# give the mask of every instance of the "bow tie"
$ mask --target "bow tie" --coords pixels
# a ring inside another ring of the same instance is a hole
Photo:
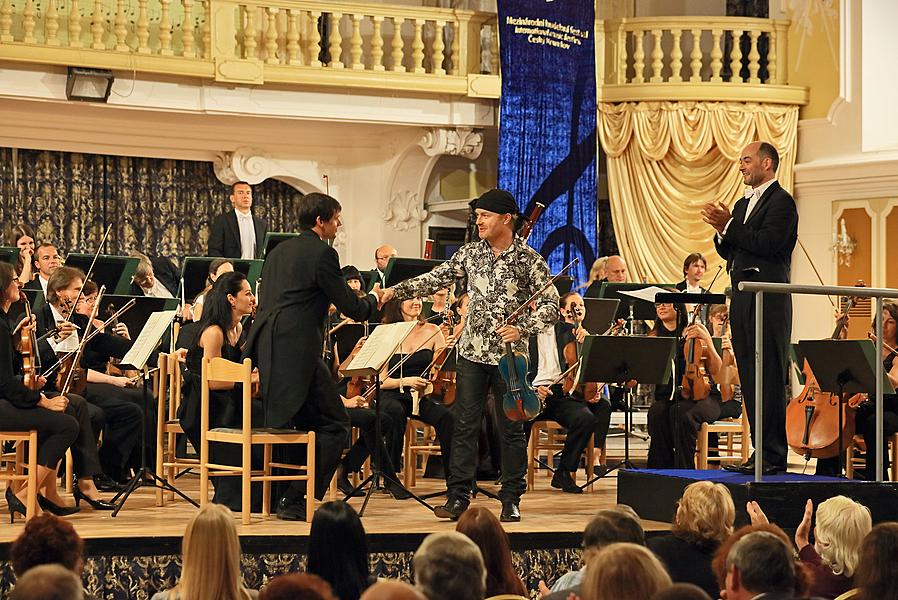
[[[753,199],[759,199],[761,195],[757,193],[757,190],[753,189],[749,189],[747,190],[746,190],[744,195],[745,199],[746,199],[750,201]]]

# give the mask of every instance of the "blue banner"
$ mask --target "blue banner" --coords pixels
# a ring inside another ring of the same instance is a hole
[[[538,201],[547,207],[530,234],[529,244],[544,256],[554,273],[577,256],[581,259],[578,269],[570,274],[579,282],[585,282],[597,251],[596,128],[596,95],[593,0],[498,0],[502,87],[500,111],[499,165],[498,186],[512,193],[526,215]]]

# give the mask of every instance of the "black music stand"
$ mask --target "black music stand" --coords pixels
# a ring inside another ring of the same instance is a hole
[[[129,294],[134,273],[140,261],[137,257],[109,255],[99,254],[101,255],[69,253],[65,260],[65,266],[78,268],[87,273],[90,269],[92,263],[91,279],[100,287],[105,286],[111,293],[120,294]]]
[[[619,303],[618,299],[584,298],[585,313],[582,324],[583,328],[588,332],[604,332],[608,330],[614,320]]]
[[[209,272],[210,263],[222,257],[199,257],[192,256],[184,258],[181,274],[182,288],[182,295],[188,301],[193,301],[197,295],[205,289]],[[235,270],[244,274],[254,291],[256,288],[256,282],[261,275],[263,260],[255,259],[244,259],[224,258],[233,264]]]
[[[570,292],[573,286],[573,278],[569,276],[565,275],[561,275],[555,281],[554,285],[560,296],[562,296]]]
[[[403,281],[431,271],[435,267],[446,261],[442,260],[425,259],[393,257],[389,260],[384,272],[385,287],[393,286]]]
[[[615,317],[619,319],[654,320],[656,316],[654,302],[639,299],[620,292],[641,290],[650,287],[668,288],[673,289],[676,284],[654,283],[620,283],[602,282],[598,291],[598,295],[594,296],[592,290],[596,283],[592,284],[586,293],[592,297],[619,299],[620,303]]]
[[[261,259],[265,259],[268,255],[276,246],[282,242],[297,236],[299,235],[298,233],[286,232],[267,232],[263,242],[263,247],[261,255]]]
[[[871,340],[840,340],[827,339],[819,340],[798,341],[799,349],[808,362],[821,390],[838,395],[839,401],[838,441],[839,471],[841,477],[844,470],[844,459],[842,434],[845,394],[867,393],[872,396],[876,390],[876,369],[882,368],[877,359],[875,347]],[[883,377],[883,394],[896,393],[887,377]],[[875,452],[875,449],[867,448],[867,452]]]
[[[4,262],[17,266],[20,250],[17,246],[13,246],[0,246],[0,262]]]
[[[589,382],[606,382],[624,385],[631,380],[635,380],[639,383],[663,383],[671,377],[671,363],[675,355],[676,339],[668,337],[628,336],[604,336],[590,335],[584,340],[581,357],[581,365],[578,383]],[[625,450],[624,459],[583,485],[580,489],[584,489],[594,482],[621,467],[634,469],[629,457],[629,436],[632,405],[632,387],[626,391],[625,432]]]
[[[165,310],[176,310],[179,306],[179,300],[175,298],[164,298],[145,296],[137,296],[104,294],[101,299],[97,314],[98,319],[102,321],[133,299],[136,303],[123,314],[119,316],[118,320],[126,325],[131,334],[136,334],[143,330],[144,326],[152,313]],[[114,307],[110,311],[110,306]]]

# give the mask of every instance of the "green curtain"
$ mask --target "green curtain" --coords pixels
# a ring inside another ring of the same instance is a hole
[[[178,263],[183,256],[206,255],[209,227],[217,215],[231,208],[229,200],[230,188],[215,177],[212,164],[206,162],[100,155],[0,148],[0,219],[4,226],[0,245],[13,245],[12,227],[23,222],[34,229],[39,243],[46,241],[56,244],[61,254],[72,252],[95,252],[106,226],[113,227],[104,251],[108,254],[127,254],[135,249],[152,256],[164,256]],[[301,193],[284,183],[274,179],[253,186],[254,214],[266,220],[271,231],[298,231],[295,203]]]

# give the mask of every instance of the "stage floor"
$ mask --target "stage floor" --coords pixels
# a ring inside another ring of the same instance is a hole
[[[161,507],[155,506],[155,490],[143,488],[133,494],[117,517],[113,518],[108,512],[97,512],[82,506],[82,512],[67,518],[84,539],[109,538],[179,538],[196,509],[180,498]],[[595,483],[593,491],[578,495],[563,493],[550,487],[548,477],[537,474],[536,489],[525,494],[521,502],[522,522],[503,524],[509,533],[581,533],[589,519],[598,509],[615,506],[617,479],[614,474]],[[422,534],[454,528],[454,523],[438,519],[428,510],[413,500],[397,501],[387,494],[374,493],[362,519],[368,534]],[[237,525],[240,536],[306,536],[310,525],[302,522],[285,522],[272,517],[264,518],[259,514],[254,514],[251,526]],[[19,516],[13,526],[5,522],[0,528],[0,544],[12,541],[24,528],[24,520]],[[198,498],[198,477],[189,474],[178,480],[178,487],[193,499]],[[446,488],[439,480],[419,479],[415,491],[419,493],[436,492]],[[498,501],[480,495],[472,501],[472,506],[485,506],[498,515],[501,506]],[[645,520],[644,525],[648,530],[668,529],[669,524]],[[445,497],[437,497],[427,501],[433,506],[441,504]],[[357,509],[361,507],[362,498],[354,498],[349,501]],[[483,488],[496,491],[496,486],[482,481]],[[584,480],[581,471],[580,484]]]

